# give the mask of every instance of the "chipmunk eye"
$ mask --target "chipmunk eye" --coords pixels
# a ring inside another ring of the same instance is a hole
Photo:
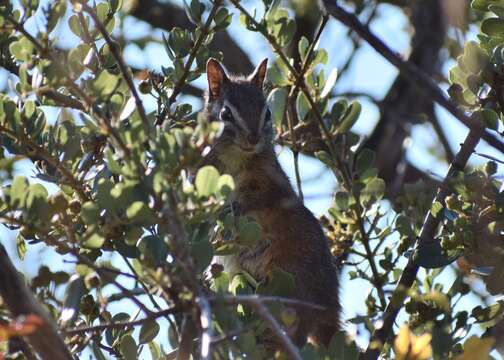
[[[271,110],[269,108],[266,110],[265,119],[265,123],[267,123],[271,121],[271,115],[272,117]]]
[[[232,113],[229,107],[225,105],[221,111],[220,116],[222,121],[233,122],[234,120]]]

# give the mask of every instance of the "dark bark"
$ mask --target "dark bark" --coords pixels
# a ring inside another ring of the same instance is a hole
[[[402,184],[414,182],[420,179],[430,180],[429,176],[410,163],[405,159],[404,140],[410,136],[410,126],[425,119],[430,119],[434,114],[434,104],[431,98],[419,96],[419,90],[406,78],[399,75],[386,95],[380,105],[381,111],[381,119],[364,146],[376,152],[377,166],[381,178],[386,182],[388,187],[387,191],[390,196],[394,196],[401,188]],[[412,51],[408,60],[427,75],[432,77],[438,72],[440,63],[439,54],[444,42],[445,30],[443,16],[432,16],[432,14],[442,14],[438,0],[426,0],[412,7],[411,23],[414,29],[414,35],[411,42]]]
[[[23,278],[17,271],[10,260],[4,247],[0,244],[0,294],[6,307],[13,317],[32,314],[39,316],[43,320],[43,324],[32,333],[26,336],[27,340],[41,359],[54,360],[71,360],[72,356],[65,344],[54,321],[46,310],[39,303],[26,285]]]
[[[411,254],[407,264],[402,273],[398,283],[393,293],[382,318],[383,322],[382,326],[373,333],[370,343],[378,343],[383,344],[393,337],[393,326],[398,314],[404,303],[409,290],[416,278],[419,267],[415,260],[415,254]],[[433,202],[437,202],[444,205],[446,197],[452,193],[450,183],[456,174],[464,170],[471,155],[474,151],[478,143],[483,132],[483,127],[476,129],[472,129],[469,133],[456,156],[451,164],[446,176],[438,188],[437,194]],[[424,222],[418,238],[416,249],[420,248],[438,240],[435,235],[441,220],[429,211]],[[381,348],[373,348],[369,346],[365,354],[361,356],[361,360],[375,360],[380,356]]]

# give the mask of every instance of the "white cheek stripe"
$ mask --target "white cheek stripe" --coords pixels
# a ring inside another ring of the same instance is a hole
[[[241,129],[245,131],[249,131],[247,124],[241,117],[239,113],[236,108],[227,101],[225,99],[224,104],[224,106],[228,106],[230,109],[234,119],[235,119],[237,124]]]
[[[230,109],[234,118],[239,126],[239,127],[248,132],[250,131],[247,124],[240,115],[237,109],[227,101],[225,99],[224,104],[224,106],[228,106]],[[266,112],[269,106],[265,105],[262,110],[259,119],[259,132],[261,131],[264,125],[266,113]]]
[[[260,118],[259,131],[262,131],[264,125],[266,114],[266,112],[268,108],[267,103],[263,108],[261,112]]]

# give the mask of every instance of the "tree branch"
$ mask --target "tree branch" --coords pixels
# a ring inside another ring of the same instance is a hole
[[[46,96],[48,98],[54,101],[57,106],[59,106],[76,109],[77,110],[84,111],[85,109],[84,105],[78,100],[70,96],[65,95],[58,92],[52,89],[44,87],[41,87],[33,91],[38,95]],[[19,77],[19,67],[8,59],[0,57],[0,66],[12,74]],[[32,79],[31,75],[27,74],[27,82],[31,84],[32,83]]]
[[[182,76],[178,80],[173,89],[173,91],[168,100],[168,112],[171,106],[175,101],[177,97],[181,91],[186,81],[193,63],[196,58],[198,52],[209,32],[210,27],[213,20],[221,4],[221,0],[215,0],[205,23],[202,27],[198,37],[194,45],[190,50],[189,57],[186,62],[184,67]],[[164,116],[159,118],[157,125],[161,125],[164,120]]]
[[[106,323],[92,326],[86,326],[80,327],[64,330],[65,336],[71,336],[84,333],[102,331],[108,329],[127,328],[137,326],[153,320],[173,314],[181,310],[177,307],[170,308],[154,312],[143,318],[132,321],[126,321]]]
[[[87,12],[94,21],[95,25],[102,35],[108,45],[111,52],[118,64],[123,77],[125,80],[134,98],[138,112],[142,121],[145,133],[148,136],[150,132],[150,125],[148,121],[142,101],[136,89],[127,67],[119,51],[119,46],[113,42],[108,32],[103,24],[98,17],[93,9],[83,1],[79,1],[85,12]]]
[[[190,22],[184,10],[179,7],[167,2],[161,2],[157,0],[142,0],[142,2],[138,2],[136,7],[130,12],[131,15],[150,24],[151,26],[160,28],[168,31],[175,27],[187,29],[191,31],[195,29],[195,25]],[[210,48],[215,51],[219,51],[225,54],[224,61],[225,67],[234,73],[239,73],[246,74],[254,67],[248,56],[226,31],[222,31],[216,33]]]
[[[393,65],[400,70],[401,74],[420,89],[425,95],[431,98],[447,110],[460,121],[470,129],[478,130],[481,126],[479,122],[471,118],[461,111],[453,101],[446,97],[442,90],[438,86],[431,78],[420,70],[413,64],[403,60],[395,53],[381,40],[369,30],[369,28],[362,24],[356,16],[348,12],[332,0],[322,0],[329,14],[347,26],[351,28],[370,44],[374,49],[384,57]],[[500,140],[487,130],[484,130],[481,137],[491,146],[504,153],[504,142]]]
[[[429,210],[423,225],[418,238],[415,253],[411,255],[395,289],[383,316],[383,323],[381,327],[374,332],[370,344],[383,344],[393,335],[393,325],[399,311],[402,307],[407,295],[407,291],[412,285],[415,280],[419,267],[415,261],[415,254],[420,247],[425,246],[430,242],[437,241],[434,236],[440,222],[440,218],[436,218]],[[450,182],[459,171],[463,171],[470,156],[474,151],[484,130],[482,126],[478,129],[471,129],[455,158],[451,164],[447,174],[443,181],[440,185],[436,196],[433,202],[438,202],[444,205],[445,198],[451,193]],[[361,358],[366,360],[377,359],[382,349],[369,346],[365,353]]]
[[[0,294],[7,308],[14,317],[25,315],[34,314],[38,316],[43,320],[43,324],[32,333],[26,337],[31,345],[42,359],[53,360],[73,360],[72,356],[59,333],[56,325],[47,311],[41,306],[25,284],[24,280],[19,274],[10,260],[4,247],[0,244]]]

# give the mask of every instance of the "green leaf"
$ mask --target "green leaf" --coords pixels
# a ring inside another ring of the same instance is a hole
[[[110,8],[110,10],[114,13],[116,12],[122,8],[123,0],[109,0]]]
[[[336,209],[342,211],[347,210],[349,206],[350,198],[348,192],[338,191],[335,195],[335,201]]]
[[[114,209],[115,199],[111,196],[111,192],[114,186],[111,180],[104,178],[98,179],[97,190],[97,194],[96,198],[100,207],[106,209]]]
[[[361,110],[361,105],[359,102],[355,101],[350,105],[336,130],[337,133],[344,133],[350,130],[356,122],[358,120]]]
[[[102,247],[105,241],[105,238],[97,232],[92,232],[85,240],[83,244],[84,247],[91,249],[98,249]]]
[[[148,344],[150,353],[153,360],[159,360],[163,357],[162,356],[160,345],[155,342],[149,342]]]
[[[366,202],[373,200],[377,201],[381,200],[384,194],[386,186],[384,181],[379,178],[375,178],[366,184],[366,185],[361,194],[361,201]]]
[[[126,212],[127,218],[136,223],[142,224],[146,226],[152,225],[152,224],[156,223],[156,217],[153,211],[149,208],[147,204],[142,201],[135,201],[127,208]]]
[[[436,201],[432,203],[432,205],[430,210],[433,216],[436,217],[438,216],[443,209],[444,208],[442,204],[440,202]]]
[[[71,49],[68,55],[69,66],[73,74],[72,74],[74,78],[78,78],[84,70],[84,60],[90,50],[90,46],[86,44],[81,44]]]
[[[206,269],[210,264],[213,257],[213,247],[208,241],[204,240],[202,241],[197,241],[191,244],[191,254],[195,262],[196,267],[198,271],[202,271]]]
[[[92,347],[93,353],[96,359],[97,360],[107,360],[107,358],[103,353],[99,346],[96,342],[92,342]]]
[[[96,79],[92,82],[92,88],[100,97],[105,97],[111,94],[116,88],[120,80],[120,77],[111,73],[106,70],[102,70]]]
[[[79,18],[77,15],[73,15],[69,17],[68,24],[70,29],[76,36],[81,37],[83,36],[82,28],[80,23]]]
[[[120,175],[121,173],[122,168],[120,164],[116,161],[112,152],[108,147],[106,151],[107,166],[108,168],[113,174]]]
[[[236,275],[235,275],[232,280],[230,285],[229,286],[229,290],[232,294],[237,295],[243,295],[250,294],[253,292],[252,291],[246,276],[240,273]]]
[[[78,315],[78,311],[81,299],[86,292],[84,277],[76,275],[73,275],[70,279],[65,289],[65,294],[63,304],[63,308],[65,315],[61,320],[66,324],[72,321]]]
[[[111,14],[109,11],[109,6],[107,3],[103,2],[96,5],[96,14],[99,20],[105,25],[105,29],[109,34],[113,31],[115,24],[115,19],[113,16],[113,11]],[[102,38],[101,33],[97,32],[98,35],[97,38]]]
[[[293,275],[279,268],[276,268],[270,272],[268,277],[265,281],[260,283],[256,291],[259,294],[265,294],[286,297],[291,297],[295,289],[295,279]]]
[[[268,96],[267,102],[270,109],[272,113],[272,120],[275,128],[280,129],[284,115],[286,106],[287,95],[287,90],[284,88],[275,88]]]
[[[25,37],[21,37],[18,41],[13,42],[9,45],[9,49],[11,53],[18,61],[22,62],[26,62],[30,61],[34,50],[33,43]]]
[[[22,176],[16,176],[13,181],[10,190],[10,203],[13,208],[22,208],[25,206],[25,202],[27,194],[28,186],[29,186],[28,182],[26,178]]]
[[[145,344],[151,342],[157,335],[159,333],[160,327],[156,321],[149,321],[144,323],[141,327],[139,337],[139,344]]]
[[[328,54],[326,50],[325,49],[321,49],[317,51],[314,59],[311,64],[311,66],[315,66],[319,64],[327,64],[328,60]]]
[[[64,18],[65,13],[67,8],[66,4],[66,0],[58,0],[52,7],[52,8],[49,14],[47,26],[47,32],[50,33],[56,26],[59,20]]]
[[[227,292],[229,287],[230,282],[229,275],[227,272],[221,271],[217,277],[213,279],[212,286],[212,290],[216,292]]]
[[[352,360],[357,360],[359,357],[359,352],[357,347],[355,341],[350,341],[346,334],[342,331],[337,331],[332,337],[328,347],[328,351],[331,359]]]
[[[333,161],[331,157],[327,152],[322,150],[315,153],[316,158],[326,165],[330,167],[331,167],[334,165]]]
[[[260,225],[253,221],[249,221],[240,226],[239,231],[239,235],[240,243],[247,245],[252,245],[256,243],[261,240],[262,236],[262,229]]]
[[[138,243],[138,248],[141,252],[143,261],[150,266],[155,267],[159,266],[165,263],[169,250],[167,245],[161,237],[152,235],[149,235],[142,238]]]
[[[362,175],[366,173],[373,167],[375,160],[376,155],[375,154],[372,150],[365,148],[363,150],[359,152],[356,159],[355,168],[356,173],[361,177],[363,177]]]
[[[182,58],[188,55],[191,48],[192,42],[190,34],[188,30],[175,27],[170,32],[168,39],[168,43],[173,52],[178,58]]]
[[[186,1],[184,0],[184,6],[186,13],[188,17],[194,25],[199,25],[201,21],[201,17],[205,8],[204,4],[202,3],[198,0],[191,0],[190,5],[191,6],[188,6]]]
[[[343,100],[339,100],[332,106],[331,113],[331,119],[334,124],[338,124],[340,122],[340,118],[345,114],[347,109],[348,109],[348,103],[346,100],[342,99]]]
[[[48,220],[49,214],[49,210],[50,208],[48,202],[48,193],[44,186],[40,184],[31,184],[28,189],[28,194],[26,198],[26,207],[28,211],[29,216],[35,218],[40,221]]]
[[[325,84],[320,96],[323,98],[327,97],[330,93],[333,88],[338,77],[338,73],[337,68],[333,68]]]
[[[27,249],[25,240],[19,231],[16,237],[16,248],[18,256],[20,260],[24,260],[24,259]]]
[[[223,7],[219,9],[214,18],[215,25],[214,27],[214,31],[219,31],[224,29],[229,25],[230,25],[232,20],[232,16],[226,8]]]
[[[296,101],[296,111],[300,120],[304,121],[311,108],[308,100],[306,96],[303,92],[299,92]]]
[[[304,36],[302,36],[298,44],[298,50],[300,57],[301,61],[305,61],[304,60],[307,54],[307,51],[309,47],[309,43],[308,39]]]
[[[82,219],[85,224],[89,225],[93,224],[97,222],[99,218],[99,209],[97,204],[91,201],[89,201],[82,204],[81,208],[81,212],[80,214]]]
[[[215,167],[211,166],[205,166],[198,170],[196,177],[195,182],[196,189],[199,196],[204,197],[208,197],[216,194],[219,189],[218,184],[220,176],[218,171]]]
[[[235,184],[232,176],[228,175],[229,174],[224,174],[219,177],[217,185],[218,191],[218,192],[222,197],[226,197],[230,195],[234,190],[235,188]]]
[[[478,113],[481,118],[481,119],[489,129],[496,130],[498,129],[499,119],[499,118],[498,114],[494,111],[490,109],[482,109],[478,111]]]
[[[499,18],[486,18],[482,23],[481,28],[482,32],[490,36],[500,36],[504,35],[504,20]]]
[[[121,339],[120,347],[120,351],[126,360],[136,360],[137,358],[137,346],[135,341],[131,335],[124,335]]]

